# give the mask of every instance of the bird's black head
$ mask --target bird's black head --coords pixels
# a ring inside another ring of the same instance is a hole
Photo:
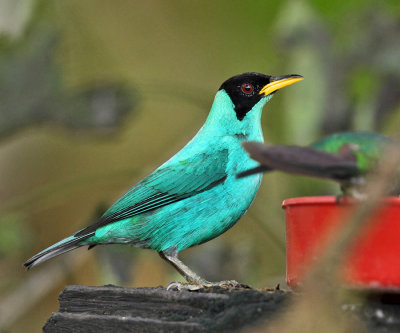
[[[274,93],[279,89],[303,79],[302,76],[296,74],[280,76],[271,76],[254,72],[250,72],[237,75],[225,81],[221,86],[219,90],[224,90],[229,96],[234,104],[236,115],[239,120],[243,120],[246,115],[253,107],[256,104],[264,97]]]

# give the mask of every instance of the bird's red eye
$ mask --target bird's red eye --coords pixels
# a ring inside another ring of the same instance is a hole
[[[254,88],[252,84],[248,83],[244,83],[241,87],[241,90],[246,94],[251,94],[253,92]]]

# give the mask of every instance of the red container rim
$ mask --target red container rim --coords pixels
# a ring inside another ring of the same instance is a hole
[[[282,204],[282,208],[284,209],[290,206],[307,205],[337,205],[337,196],[311,196],[309,197],[300,197],[285,199]],[[400,205],[400,197],[396,196],[384,197],[384,203],[392,205]],[[347,204],[356,203],[359,202],[355,199],[347,197],[343,197],[341,200],[341,204]]]

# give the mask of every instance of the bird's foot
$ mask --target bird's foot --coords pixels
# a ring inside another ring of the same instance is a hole
[[[196,291],[205,287],[202,284],[190,283],[173,282],[169,284],[166,289],[169,290],[179,291],[183,290],[192,291]]]
[[[251,289],[251,287],[245,284],[239,283],[238,281],[232,280],[223,280],[225,281],[213,282],[209,282],[204,286],[210,288],[215,287],[228,288],[228,289],[232,288],[243,289]]]
[[[173,282],[168,285],[166,289],[169,290],[173,290],[182,291],[180,290],[196,291],[201,289],[212,288],[216,287],[230,289],[251,289],[251,287],[245,284],[240,283],[234,280],[223,280],[225,281],[213,282],[206,281],[203,283],[189,283]]]

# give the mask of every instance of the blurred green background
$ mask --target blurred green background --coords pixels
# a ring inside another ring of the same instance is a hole
[[[58,307],[57,296],[66,284],[102,285],[110,283],[134,287],[166,285],[173,280],[183,280],[155,252],[124,246],[97,247],[89,252],[82,248],[51,261],[27,273],[21,264],[33,254],[90,223],[126,190],[180,149],[199,129],[206,117],[217,89],[226,78],[242,72],[254,71],[275,75],[295,73],[303,75],[305,80],[278,93],[266,107],[262,118],[265,140],[272,143],[306,144],[328,133],[344,130],[370,130],[393,136],[398,132],[400,117],[400,2],[396,0],[377,1],[369,0],[195,1],[173,0],[126,1],[70,0],[55,2],[40,0],[0,0],[0,328],[1,332],[37,332]],[[285,236],[283,212],[280,207],[283,199],[296,196],[339,193],[335,186],[321,181],[275,173],[267,175],[252,207],[236,226],[215,240],[182,253],[183,261],[209,280],[235,279],[256,287],[272,287],[285,281]]]

